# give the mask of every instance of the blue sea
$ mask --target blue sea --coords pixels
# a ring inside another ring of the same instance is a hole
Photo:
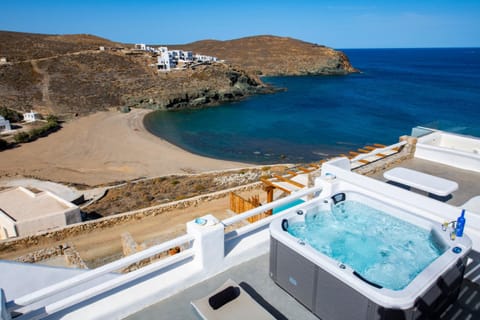
[[[344,50],[351,62],[362,73],[340,76],[269,77],[262,80],[276,87],[286,88],[285,92],[251,97],[242,101],[204,109],[169,112],[159,111],[147,115],[144,121],[148,130],[158,136],[193,153],[215,158],[255,163],[298,163],[315,161],[350,151],[372,143],[392,144],[398,142],[399,136],[411,133],[411,128],[421,125],[480,137],[480,48],[452,48],[448,49],[354,49]]]

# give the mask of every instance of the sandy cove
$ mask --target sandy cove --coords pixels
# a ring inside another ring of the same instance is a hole
[[[100,112],[64,124],[62,129],[36,141],[22,145],[16,148],[0,152],[0,178],[29,176],[40,179],[68,183],[86,184],[91,186],[144,177],[151,177],[174,174],[196,173],[245,167],[249,164],[226,161],[203,157],[187,152],[148,132],[143,125],[143,118],[150,110],[135,109],[126,114],[115,111]]]

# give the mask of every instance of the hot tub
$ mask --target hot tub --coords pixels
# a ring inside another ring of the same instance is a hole
[[[480,172],[480,139],[473,137],[439,131],[436,131],[419,138],[416,146],[415,157],[432,161],[437,162],[459,168],[469,170]]]
[[[464,272],[467,255],[471,248],[471,241],[466,235],[452,239],[452,227],[444,228],[439,223],[430,221],[408,212],[384,201],[353,191],[341,191],[331,197],[311,200],[302,207],[271,222],[270,276],[276,283],[323,320],[348,319],[416,319],[420,317],[435,317],[457,298]]]

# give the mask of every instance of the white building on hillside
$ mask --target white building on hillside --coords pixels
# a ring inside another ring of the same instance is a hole
[[[177,63],[180,57],[180,54],[181,50],[169,50],[168,53],[169,51],[170,59],[174,61],[176,62],[174,63]]]
[[[157,66],[158,70],[169,71],[172,67],[176,66],[172,66],[170,57],[169,52],[167,47],[159,47],[158,50],[159,56],[158,54],[157,61]]]
[[[48,191],[43,191],[38,193],[34,193],[29,190],[22,187],[0,191],[0,239],[31,235],[54,228],[61,227],[71,224],[81,222],[81,215],[79,207],[67,201]]]
[[[185,62],[193,62],[193,55],[192,51],[186,51],[180,50],[180,53],[179,60],[181,60]]]
[[[23,120],[26,122],[33,122],[41,119],[40,114],[31,110],[30,112],[26,113],[23,114]]]
[[[6,132],[11,131],[11,128],[10,121],[5,119],[3,116],[0,116],[0,132]]]
[[[192,51],[186,51],[177,49],[175,50],[170,50],[166,47],[159,47],[158,49],[154,49],[154,52],[158,54],[157,61],[157,66],[158,70],[163,71],[170,71],[171,69],[180,68],[184,67],[195,62],[203,63],[204,62],[215,62],[219,60],[215,57],[209,56],[196,54],[194,55]]]
[[[215,62],[219,60],[216,57],[204,55],[199,54],[195,54],[194,59],[195,61],[200,62]]]

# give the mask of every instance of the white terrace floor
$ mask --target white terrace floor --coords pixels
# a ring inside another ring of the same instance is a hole
[[[190,301],[206,296],[219,287],[229,278],[240,284],[244,288],[251,288],[255,294],[251,295],[278,319],[319,319],[274,283],[269,276],[269,256],[266,254],[237,266],[147,308],[127,318],[131,320],[136,319],[200,319],[191,305]],[[408,168],[456,181],[459,185],[459,189],[453,193],[451,197],[442,200],[454,206],[460,206],[469,199],[480,194],[480,174],[470,171],[458,169],[425,160],[412,159],[400,162],[399,166]],[[470,255],[473,260],[467,268],[466,275],[458,301],[447,309],[440,319],[448,319],[469,320],[480,319],[480,253],[474,252]],[[385,181],[382,171],[370,177],[380,180]]]
[[[251,287],[251,288],[277,311],[271,312],[279,319],[319,319],[310,312],[274,283],[269,277],[269,259],[268,255],[264,255],[232,268],[203,282],[193,286],[172,297],[166,299],[125,319],[201,319],[190,304],[190,301],[206,296],[219,287],[229,278],[239,284],[245,289],[244,283]],[[256,301],[261,302],[257,297]]]

